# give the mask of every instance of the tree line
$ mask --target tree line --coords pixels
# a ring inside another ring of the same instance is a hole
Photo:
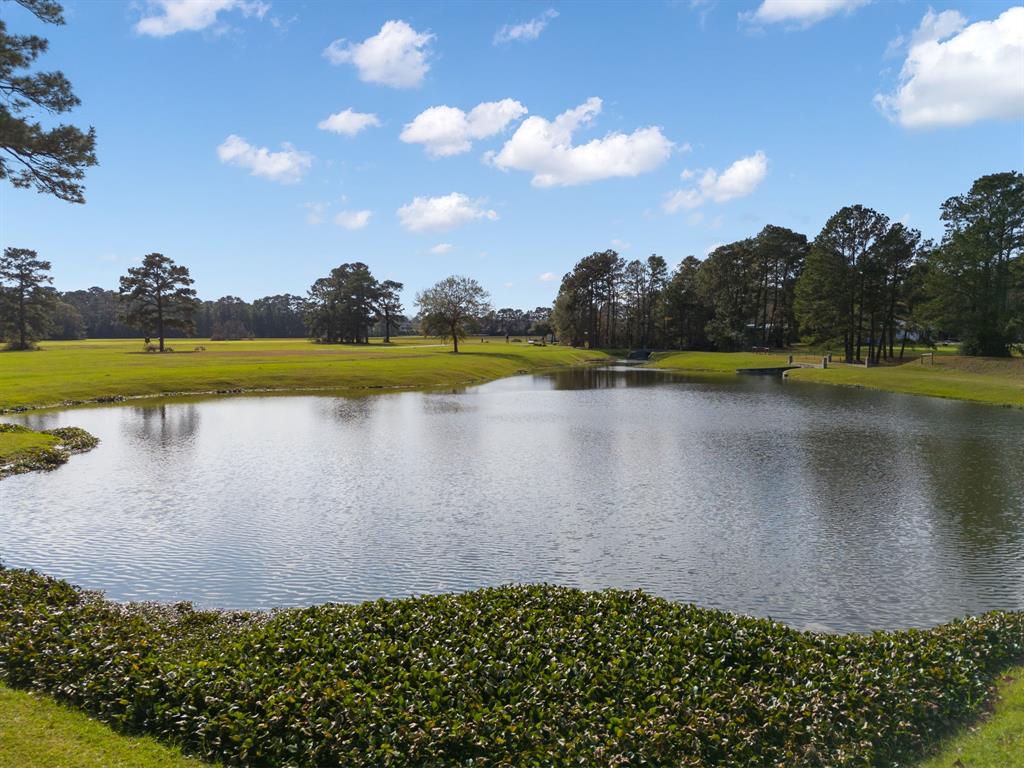
[[[938,244],[923,239],[920,232],[862,205],[847,206],[832,215],[815,238],[769,224],[758,235],[717,247],[702,261],[690,255],[670,274],[662,257],[625,261],[615,250],[596,252],[580,260],[563,278],[550,320],[557,335],[575,346],[725,350],[786,346],[798,341],[839,349],[847,361],[891,359],[902,355],[908,338],[930,344],[939,339],[958,339],[964,354],[1005,356],[1024,344],[1024,177],[1016,171],[979,177],[966,194],[949,198],[940,209],[946,233]]]
[[[687,256],[672,273],[662,256],[627,261],[613,250],[591,253],[564,276],[552,309],[492,309],[485,291],[472,279],[453,276],[416,295],[417,316],[404,316],[400,281],[377,279],[364,262],[344,263],[313,283],[306,296],[274,295],[247,302],[235,296],[199,302],[188,269],[159,253],[149,254],[121,278],[118,292],[98,288],[60,293],[51,288],[50,265],[30,249],[6,248],[0,260],[0,327],[12,349],[28,349],[40,338],[132,337],[156,338],[161,351],[168,336],[195,335],[217,339],[306,336],[323,343],[367,343],[370,337],[419,332],[459,340],[469,333],[554,335],[570,345],[611,348],[740,350],[755,347],[785,347],[798,341],[839,349],[847,361],[901,358],[908,339],[930,343],[939,338],[957,338],[965,354],[1003,356],[1024,344],[1024,173],[1008,172],[980,177],[967,193],[947,199],[940,210],[946,233],[938,244],[922,239],[920,232],[862,205],[846,206],[831,216],[815,238],[769,224],[755,236],[716,247],[703,261]]]
[[[391,280],[378,281],[364,262],[344,263],[313,283],[305,297],[286,294],[263,297],[250,303],[230,294],[215,301],[199,301],[188,268],[159,253],[151,253],[121,277],[118,292],[97,287],[61,293],[52,288],[51,265],[32,250],[7,247],[0,258],[0,329],[11,350],[31,350],[39,339],[136,338],[143,334],[147,346],[155,339],[154,351],[165,351],[167,338],[195,336],[217,340],[235,340],[259,337],[308,337],[320,343],[368,343],[371,335],[382,335],[386,344],[393,332],[421,332],[453,340],[457,352],[458,341],[469,333],[502,328],[507,335],[525,327],[545,329],[547,311],[542,307],[530,313],[506,308],[494,313],[485,290],[471,278],[452,276],[416,296],[417,316],[411,321],[405,316],[400,294],[404,284]]]
[[[159,254],[146,255],[141,266],[129,269],[117,291],[96,287],[59,293],[49,285],[51,264],[39,259],[35,251],[8,247],[0,259],[0,327],[11,349],[30,349],[39,339],[131,338],[162,339],[192,336],[214,340],[236,340],[256,338],[312,338],[323,343],[366,343],[372,335],[389,341],[391,335],[421,333],[424,316],[406,317],[400,296],[404,284],[391,280],[378,281],[363,262],[343,264],[313,283],[306,296],[287,294],[267,296],[248,302],[232,294],[210,302],[196,299],[188,269]],[[491,335],[546,335],[551,333],[550,308],[540,306],[533,310],[506,308],[495,310],[482,303],[462,331]]]

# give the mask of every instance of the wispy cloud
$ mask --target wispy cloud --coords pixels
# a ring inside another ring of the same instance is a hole
[[[340,112],[332,114],[318,123],[317,127],[322,130],[351,137],[370,127],[379,127],[381,122],[376,114],[370,113],[358,113],[349,108]]]
[[[254,17],[262,19],[270,8],[270,4],[256,0],[149,0],[144,15],[135,25],[135,31],[139,34],[156,37],[167,37],[180,32],[204,30],[215,26],[218,21],[218,15],[224,12],[239,11],[246,17]]]
[[[368,210],[362,210],[360,211],[342,211],[335,215],[334,219],[334,223],[338,226],[348,230],[359,230],[365,228],[368,224],[372,215],[372,211]]]
[[[525,22],[513,25],[505,25],[494,35],[493,44],[498,45],[515,41],[529,41],[537,39],[551,20],[558,17],[558,12],[553,9],[548,9],[539,15]]]

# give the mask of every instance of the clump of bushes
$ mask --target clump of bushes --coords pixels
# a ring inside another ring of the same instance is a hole
[[[0,569],[0,679],[12,685],[47,691],[126,729],[154,734],[203,756],[234,764],[298,766],[602,765],[857,766],[897,764],[978,709],[999,669],[1024,654],[1024,613],[993,613],[925,630],[841,636],[800,632],[774,622],[672,603],[635,591],[588,592],[548,586],[514,586],[450,595],[248,614],[193,611],[190,606],[119,605],[33,572]]]
[[[55,436],[59,442],[53,444],[27,447],[0,463],[0,478],[37,470],[52,470],[67,462],[71,455],[87,451],[96,446],[100,440],[84,430],[76,427],[66,427],[47,430],[42,430],[40,434]],[[5,423],[0,425],[0,433],[30,433],[33,431],[23,426]]]

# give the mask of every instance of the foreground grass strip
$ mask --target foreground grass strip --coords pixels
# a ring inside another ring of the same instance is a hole
[[[301,339],[212,342],[201,340],[173,340],[176,352],[163,354],[143,353],[141,340],[45,342],[38,351],[0,353],[0,412],[38,407],[150,395],[265,390],[321,390],[354,391],[388,388],[419,388],[467,385],[511,375],[605,359],[604,353],[553,346],[544,347],[520,343],[464,341],[457,355],[430,338],[405,339],[400,344],[320,345]]]
[[[146,733],[183,746],[188,752],[234,764],[381,766],[503,765],[856,766],[901,764],[979,710],[997,673],[1024,652],[1024,613],[994,613],[927,630],[841,636],[797,632],[778,623],[681,605],[635,592],[589,592],[546,586],[522,586],[350,606],[328,605],[261,615],[196,612],[186,607],[119,606],[37,573],[0,569],[0,678],[8,685],[45,691],[126,730]]]
[[[78,712],[40,696],[0,686],[0,768],[201,768],[204,764],[184,756],[145,737],[126,737]]]
[[[945,743],[937,754],[920,764],[918,768],[1021,768],[1024,764],[1024,667],[1016,667],[1000,678],[992,712],[983,716],[981,720],[964,729],[963,733]]]
[[[33,431],[23,426],[10,424],[0,424],[0,479],[12,475],[39,470],[51,470],[67,462],[71,455],[87,451],[98,445],[99,440],[81,428],[69,427],[40,431]]]

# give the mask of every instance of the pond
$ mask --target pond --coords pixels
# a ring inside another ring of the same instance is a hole
[[[701,381],[650,370],[607,368],[515,377],[455,392],[417,392],[360,397],[260,396],[109,406],[10,417],[35,428],[80,425],[102,439],[100,447],[53,472],[16,476],[0,483],[0,558],[7,566],[32,567],[122,600],[194,601],[199,606],[250,609],[465,590],[514,582],[545,582],[589,588],[639,588],[670,599],[782,620],[796,627],[843,631],[930,625],[989,609],[1024,609],[1024,412],[957,402],[758,378]]]

